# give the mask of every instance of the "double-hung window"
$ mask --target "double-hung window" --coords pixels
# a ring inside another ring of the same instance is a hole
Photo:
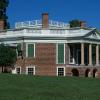
[[[31,75],[35,75],[35,67],[29,66],[30,67],[26,67],[26,74]]]
[[[57,76],[65,76],[65,67],[57,67]]]
[[[21,67],[16,67],[16,74],[21,74]]]

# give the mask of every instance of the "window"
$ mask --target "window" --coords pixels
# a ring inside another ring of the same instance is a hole
[[[35,57],[35,44],[27,44],[27,52],[26,56],[29,57]]]
[[[58,44],[57,47],[57,63],[60,64],[64,64],[65,62],[65,45],[63,44]]]
[[[27,67],[26,70],[26,74],[31,75],[35,75],[35,67]]]
[[[21,69],[22,68],[18,67],[16,69],[16,74],[21,74]]]
[[[65,76],[65,67],[57,67],[57,76]]]

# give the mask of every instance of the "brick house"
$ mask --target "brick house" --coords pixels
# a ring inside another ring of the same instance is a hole
[[[16,64],[14,69],[12,69],[12,73],[21,74],[27,74],[45,76],[74,76],[93,77],[100,77],[100,54],[99,56],[100,49],[100,45],[99,47],[100,41],[100,37],[98,31],[94,28],[87,28],[82,25],[85,25],[81,23],[82,26],[78,28],[69,28],[69,25],[64,23],[58,22],[50,21],[47,13],[43,13],[45,14],[42,14],[42,21],[38,20],[34,21],[20,22],[16,23],[16,25],[15,29],[3,30],[3,26],[4,26],[2,21],[0,21],[0,42],[3,43],[11,45],[16,45],[16,50],[18,57]]]

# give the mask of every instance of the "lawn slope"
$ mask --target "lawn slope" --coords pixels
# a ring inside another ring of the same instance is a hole
[[[100,79],[86,78],[80,78],[62,77],[41,77],[21,75],[16,75],[4,74],[0,74],[0,100],[100,100]]]

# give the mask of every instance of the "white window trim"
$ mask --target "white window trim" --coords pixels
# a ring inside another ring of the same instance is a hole
[[[71,55],[70,50],[70,46],[69,48],[69,64],[75,64],[75,61],[74,57],[72,62],[70,62],[70,53]],[[74,48],[73,50],[73,57],[74,55]]]
[[[33,44],[34,46],[34,58],[35,56],[35,47],[36,49],[35,43],[26,43],[26,57],[28,57],[28,44]]]
[[[65,43],[57,43],[56,46],[56,64],[65,64]],[[64,44],[64,63],[58,63],[58,44]]]
[[[16,67],[15,69],[16,71],[16,75],[17,73],[17,68],[20,68],[20,75],[21,73],[21,67]]]
[[[58,76],[58,68],[64,68],[64,77],[65,75],[65,67],[63,66],[58,66],[57,69],[56,73],[57,71],[56,75]]]
[[[34,74],[35,76],[35,66],[27,66],[26,69],[26,73],[28,76],[28,68],[33,68],[34,70],[33,76]]]

